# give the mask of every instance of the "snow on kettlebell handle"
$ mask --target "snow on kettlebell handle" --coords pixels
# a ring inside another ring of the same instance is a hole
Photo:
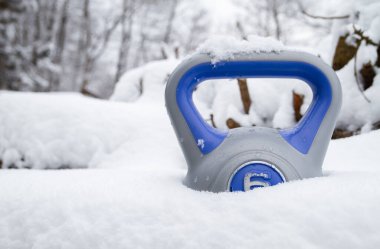
[[[293,180],[321,176],[324,157],[330,140],[341,105],[342,100],[340,83],[334,71],[319,58],[308,53],[291,51],[252,53],[236,54],[232,57],[216,62],[210,55],[199,53],[185,60],[177,67],[168,80],[165,94],[167,110],[188,165],[188,172],[184,182],[188,187],[198,190],[217,192],[228,191],[245,191],[260,187],[270,186]],[[302,80],[309,85],[313,93],[313,100],[303,118],[293,127],[289,129],[279,130],[261,127],[244,127],[223,132],[212,127],[206,123],[196,109],[192,100],[192,95],[195,87],[203,81],[211,79],[230,78],[244,78],[294,78]]]

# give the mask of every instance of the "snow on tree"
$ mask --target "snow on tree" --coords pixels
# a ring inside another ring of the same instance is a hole
[[[1,41],[0,55],[1,89],[32,91],[76,91],[93,97],[106,98],[112,95],[116,83],[121,81],[123,75],[152,61],[176,58],[180,59],[191,53],[210,36],[217,34],[247,39],[250,34],[274,37],[289,46],[305,50],[320,56],[336,70],[345,91],[343,108],[335,136],[340,137],[379,127],[379,119],[377,97],[379,91],[377,87],[379,63],[379,35],[377,30],[379,7],[376,1],[339,1],[333,4],[341,8],[329,8],[329,1],[293,0],[285,2],[277,0],[261,1],[247,1],[223,0],[216,5],[214,1],[166,0],[159,1],[147,0],[120,0],[109,2],[97,0],[29,0],[1,1],[0,23]],[[275,99],[271,105],[260,99],[261,92],[258,80],[241,79],[225,89],[219,84],[210,83],[212,87],[200,86],[197,93],[208,108],[204,116],[220,129],[242,125],[263,125],[280,128],[292,125],[301,118],[311,99],[310,93],[298,83],[291,83],[275,95]],[[231,98],[232,103],[218,101]],[[144,80],[143,85],[150,85],[149,80]],[[226,44],[226,40],[220,42]]]

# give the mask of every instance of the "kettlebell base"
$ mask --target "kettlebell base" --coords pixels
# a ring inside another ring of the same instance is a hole
[[[259,127],[243,127],[229,131],[229,135],[224,141],[213,153],[213,155],[201,155],[200,160],[195,165],[190,167],[184,182],[185,185],[195,190],[215,192],[231,192],[232,180],[235,174],[243,167],[251,164],[251,168],[252,172],[245,172],[253,174],[250,179],[245,180],[247,185],[256,186],[272,186],[282,182],[286,182],[306,178],[320,176],[322,172],[320,167],[316,167],[322,163],[322,158],[309,155],[304,155],[289,145],[285,139],[274,129]],[[232,190],[244,191],[244,176],[240,176],[239,188],[233,188]],[[258,177],[257,173],[259,174],[265,172],[271,175],[268,179]],[[273,177],[276,179],[271,182]]]

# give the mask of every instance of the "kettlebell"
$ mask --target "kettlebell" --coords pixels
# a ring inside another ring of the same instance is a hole
[[[188,171],[184,181],[185,185],[195,190],[216,192],[233,191],[246,191],[262,187],[266,187],[295,180],[321,176],[323,162],[341,106],[342,98],[340,82],[334,71],[318,57],[304,52],[290,51],[264,53],[238,54],[227,60],[215,62],[209,54],[196,54],[184,60],[174,71],[168,80],[165,92],[166,107],[173,127],[177,136],[188,166]],[[243,127],[225,131],[218,130],[206,123],[195,107],[192,98],[195,87],[203,81],[211,79],[226,79],[240,78],[293,78],[302,80],[309,85],[313,93],[313,99],[308,109],[300,121],[293,128],[277,130],[272,128],[258,127]]]

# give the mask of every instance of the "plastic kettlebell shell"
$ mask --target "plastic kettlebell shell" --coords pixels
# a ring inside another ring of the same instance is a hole
[[[313,92],[313,100],[308,110],[304,116],[296,126],[292,128],[284,130],[280,130],[280,133],[286,141],[301,153],[306,154],[309,150],[312,144],[325,115],[331,104],[332,94],[331,84],[326,76],[319,68],[309,62],[285,60],[280,61],[272,60],[238,60],[236,61],[223,61],[215,63],[209,62],[201,63],[192,67],[185,72],[178,83],[176,94],[176,98],[178,106],[187,123],[197,145],[202,154],[207,154],[211,152],[223,142],[228,133],[213,128],[205,122],[195,107],[192,98],[193,91],[197,85],[206,80],[212,79],[233,78],[294,78],[299,79],[307,83],[311,88]]]
[[[230,191],[229,183],[241,166],[253,161],[260,161],[273,166],[284,177],[283,181],[289,181],[313,177],[322,176],[322,165],[341,105],[342,100],[340,83],[334,71],[318,57],[302,52],[285,51],[278,53],[265,53],[239,54],[224,62],[214,63],[208,54],[197,54],[188,58],[181,63],[169,77],[165,92],[165,100],[168,113],[188,165],[188,171],[184,181],[185,185],[196,190],[216,192]],[[204,80],[212,78],[233,78],[247,77],[255,77],[300,78],[310,85],[314,93],[312,103],[303,119],[294,127],[288,130],[279,130],[263,127],[243,127],[223,132],[213,128],[204,121],[196,109],[192,100],[192,94],[195,86]]]

